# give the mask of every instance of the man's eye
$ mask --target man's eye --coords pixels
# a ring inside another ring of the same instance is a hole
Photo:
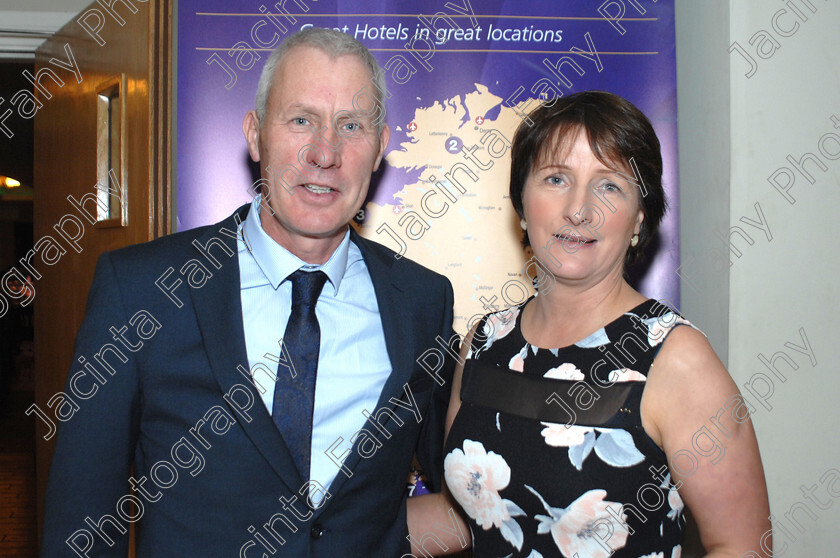
[[[354,132],[360,129],[360,124],[357,122],[348,122],[343,125],[344,129],[350,132]]]
[[[302,126],[306,125],[309,123],[307,119],[302,117],[297,117],[293,119],[294,124]]]

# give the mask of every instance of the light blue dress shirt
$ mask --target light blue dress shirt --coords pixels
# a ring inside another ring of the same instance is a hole
[[[327,262],[320,266],[310,265],[296,257],[268,236],[260,222],[260,196],[253,201],[248,217],[239,227],[238,256],[240,268],[241,298],[247,354],[252,376],[268,412],[272,412],[275,375],[278,371],[279,343],[290,315],[292,284],[285,279],[297,269],[322,270],[329,277],[315,306],[321,332],[321,341],[315,392],[311,455],[310,478],[327,488],[339,471],[338,465],[325,453],[330,447],[333,456],[340,456],[352,447],[355,434],[366,420],[363,411],[373,413],[391,368],[373,284],[359,248],[351,242],[348,230],[342,242]]]

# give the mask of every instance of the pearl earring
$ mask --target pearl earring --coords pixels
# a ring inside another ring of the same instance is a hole
[[[637,246],[639,241],[639,236],[638,234],[634,234],[631,238],[630,244],[632,248],[633,247]]]
[[[525,231],[527,230],[527,224],[524,218],[523,217],[520,221],[520,225],[522,230]]]

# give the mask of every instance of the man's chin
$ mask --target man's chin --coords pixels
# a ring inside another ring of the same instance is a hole
[[[326,224],[322,226],[314,225],[310,222],[296,226],[294,224],[286,225],[272,218],[273,226],[266,227],[264,223],[264,230],[276,241],[278,237],[293,240],[310,240],[314,241],[321,240],[325,241],[343,236],[348,229],[350,223],[345,223],[340,225]]]
[[[316,229],[312,229],[300,231],[299,235],[304,238],[316,240],[320,239],[324,240],[331,239],[342,236],[345,234],[349,227],[349,223],[341,226],[342,227],[324,230]]]

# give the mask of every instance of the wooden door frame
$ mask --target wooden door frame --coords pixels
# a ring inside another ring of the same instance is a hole
[[[148,174],[128,187],[148,187],[148,207],[132,209],[134,224],[142,227],[142,240],[150,240],[172,233],[174,226],[175,189],[173,172],[174,120],[173,76],[174,60],[174,19],[177,0],[150,0],[136,6],[144,11],[128,17],[146,17],[148,72],[143,71],[142,80],[148,82],[148,122],[142,126],[148,129]],[[80,321],[89,284],[83,285],[70,283],[67,287],[56,285],[58,270],[52,270],[41,291],[36,282],[35,318],[36,336],[35,390],[36,406],[49,412],[48,399],[63,387],[72,363],[72,342],[66,347],[48,347],[53,334],[43,335],[39,346],[37,325],[63,321],[75,324]],[[45,438],[42,423],[32,414],[32,420],[36,420],[36,477],[38,532],[39,546],[43,529],[44,499],[48,474],[56,437]],[[80,50],[89,47],[93,37],[78,38],[78,17],[91,9],[105,9],[94,1],[55,34],[56,42],[47,41],[36,51],[36,71],[45,66],[55,52],[56,45],[64,41],[63,34],[74,39]],[[56,198],[50,198],[48,179],[36,185],[35,203],[36,209],[35,237],[51,234],[53,221],[38,216],[37,204],[64,203]],[[68,292],[73,299],[70,311],[56,319],[46,299],[39,305],[39,298],[61,296]],[[71,262],[59,262],[86,277],[92,277],[91,264],[75,260]],[[45,133],[45,145],[38,146],[38,122],[36,113],[36,149],[56,149],[55,134]],[[87,94],[92,86],[87,79],[78,86]],[[58,357],[42,356],[40,365],[38,355],[45,355],[52,351],[60,353]],[[119,32],[120,27],[111,19],[111,32]],[[47,109],[46,126],[57,125],[48,118],[51,113]],[[45,103],[58,103],[57,98],[50,97]],[[112,242],[108,249],[120,248]],[[41,176],[51,176],[41,169]],[[76,254],[67,254],[68,261]],[[36,152],[36,167],[40,156]],[[36,168],[36,183],[40,171]],[[85,258],[97,255],[91,252]]]
[[[175,25],[177,0],[150,0],[150,9],[153,3],[153,34],[149,41],[150,52],[149,56],[152,63],[152,74],[150,78],[153,88],[150,100],[152,116],[150,142],[156,142],[157,146],[150,144],[150,150],[153,168],[150,174],[150,183],[153,187],[149,210],[152,217],[152,226],[151,237],[156,238],[175,232],[175,197],[177,193],[175,186],[174,161],[175,115],[173,111],[175,106],[174,96],[176,89],[173,85],[176,50],[175,45]]]

